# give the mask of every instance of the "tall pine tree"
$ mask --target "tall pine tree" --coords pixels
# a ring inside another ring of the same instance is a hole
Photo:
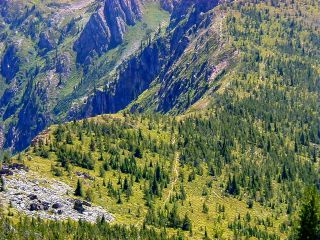
[[[320,199],[319,194],[316,188],[314,187],[312,188],[307,190],[306,193],[304,201],[302,205],[300,214],[299,219],[299,225],[297,231],[297,239],[300,240],[319,240],[320,238],[320,215],[319,217],[320,211],[319,205]]]

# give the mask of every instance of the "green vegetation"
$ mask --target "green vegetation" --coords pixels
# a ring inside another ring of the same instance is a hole
[[[102,219],[98,220],[97,224],[91,224],[83,222],[75,223],[70,221],[62,222],[48,222],[36,219],[21,218],[18,224],[14,224],[10,219],[1,217],[0,220],[0,238],[8,240],[21,239],[53,239],[57,240],[74,239],[81,240],[86,239],[90,240],[105,239],[111,240],[116,239],[122,240],[129,239],[147,239],[152,240],[181,239],[181,237],[170,237],[165,231],[161,231],[160,233],[153,228],[143,228],[139,229],[134,226],[127,227],[119,225],[109,225]]]
[[[317,239],[319,235],[319,191],[316,187],[305,194],[304,189],[309,186],[319,186],[320,130],[319,94],[320,90],[320,34],[319,23],[315,20],[319,15],[319,5],[313,0],[291,1],[267,1],[262,3],[238,2],[219,10],[229,10],[224,20],[226,38],[237,54],[232,70],[219,76],[221,87],[207,95],[199,101],[210,101],[209,107],[199,112],[197,103],[183,116],[167,116],[155,114],[122,113],[115,115],[107,115],[50,127],[49,132],[40,136],[36,144],[14,159],[22,161],[41,176],[59,179],[74,187],[76,195],[103,207],[115,216],[115,224],[55,223],[38,220],[20,220],[16,232],[10,231],[11,221],[16,221],[16,215],[2,219],[2,235],[12,237],[22,236],[30,225],[34,225],[34,234],[38,232],[45,238],[50,238],[55,232],[64,237],[79,239],[106,236],[124,238],[159,239],[173,238],[186,239],[283,239],[291,237],[295,239]],[[89,174],[87,179],[79,177],[78,172]]]
[[[226,131],[219,124],[228,124],[229,120],[223,123],[222,119],[229,119],[221,113],[221,119],[215,114],[208,113],[204,116],[192,116],[179,119],[157,115],[107,115],[87,120],[52,127],[48,135],[41,136],[36,145],[25,152],[21,158],[30,168],[41,176],[56,178],[74,186],[75,194],[104,207],[114,215],[118,224],[138,224],[138,226],[149,226],[158,229],[166,229],[171,236],[182,231],[185,236],[200,239],[204,234],[226,238],[233,236],[242,236],[278,239],[288,235],[290,227],[290,216],[298,206],[292,199],[300,199],[302,188],[293,188],[294,181],[301,182],[301,178],[317,180],[317,174],[302,175],[305,165],[293,165],[302,173],[297,175],[295,180],[284,179],[283,166],[281,161],[268,164],[256,171],[247,165],[254,164],[251,159],[234,158],[241,149],[234,142],[237,138],[236,125],[227,127],[230,131]],[[244,149],[252,146],[252,142],[240,135]],[[79,171],[87,173],[93,179],[75,177]],[[239,160],[244,171],[239,171]],[[261,160],[264,154],[260,146]],[[61,173],[57,178],[56,169]],[[264,175],[264,167],[269,174]]]
[[[17,49],[17,54],[20,61],[20,66],[14,82],[8,83],[0,73],[0,108],[1,114],[0,123],[4,128],[4,134],[15,125],[29,137],[23,140],[29,143],[35,133],[41,131],[50,124],[67,118],[67,111],[75,104],[82,104],[83,98],[89,96],[99,87],[113,79],[117,67],[139,49],[141,43],[157,32],[160,26],[164,28],[168,25],[169,13],[161,9],[159,3],[150,2],[143,4],[144,18],[134,26],[129,26],[123,43],[102,56],[94,56],[94,63],[81,66],[76,65],[76,54],[73,49],[74,42],[78,39],[82,29],[90,17],[97,9],[99,2],[91,1],[72,1],[68,0],[54,1],[49,0],[43,1],[27,0],[29,1],[15,1],[4,14],[0,14],[0,57],[2,61],[6,48],[14,45]],[[42,33],[48,34],[53,46],[49,50],[40,48],[39,43]],[[25,144],[19,142],[15,148],[20,149],[26,148]],[[10,143],[3,140],[6,144],[5,148],[11,148]],[[20,116],[30,116],[27,120]]]
[[[76,196],[83,197],[84,195],[81,182],[79,181],[81,180],[78,180],[76,189],[74,195]]]
[[[149,36],[154,35],[158,30],[160,26],[164,28],[168,25],[169,17],[169,13],[161,9],[158,3],[149,2],[144,5],[144,12],[143,19],[133,26],[128,27],[123,44],[115,48],[110,50],[105,54],[100,57],[96,57],[94,63],[86,69],[86,73],[82,76],[78,76],[75,78],[79,81],[68,88],[70,91],[62,98],[57,103],[53,111],[57,114],[66,114],[65,109],[67,109],[75,102],[81,102],[83,96],[87,96],[94,92],[97,88],[109,83],[115,76],[116,69],[121,65],[121,63],[137,52],[142,42],[147,40]]]
[[[320,236],[320,205],[319,207],[320,200],[319,196],[320,197],[319,193],[316,188],[312,187],[314,188],[308,189],[305,193],[305,198],[301,208],[301,211],[299,217],[298,226],[296,234],[296,238],[300,240],[305,239],[318,239]]]

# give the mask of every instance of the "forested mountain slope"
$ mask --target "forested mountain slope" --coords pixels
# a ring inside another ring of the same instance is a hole
[[[35,1],[5,0],[0,2],[0,67],[0,86],[1,147],[20,150],[28,146],[35,135],[52,123],[69,119],[65,116],[69,109],[63,103],[86,97],[98,85],[105,82],[116,68],[120,64],[138,49],[142,41],[157,32],[160,25],[164,28],[168,24],[169,14],[161,8],[160,1],[142,1],[138,0],[122,1],[117,0],[93,1],[74,0],[66,1]],[[111,21],[117,19],[116,23]]]
[[[141,51],[126,62],[120,66],[118,75],[112,83],[107,83],[102,89],[98,89],[87,102],[84,108],[80,108],[80,116],[90,116],[105,113],[114,113],[130,105],[131,111],[153,111],[165,113],[169,112],[175,114],[183,112],[210,90],[216,88],[218,84],[215,80],[230,68],[237,54],[236,49],[228,43],[225,31],[224,19],[226,15],[226,11],[218,7],[216,11],[212,11],[221,1],[200,1],[188,1],[177,4],[173,10],[169,27],[165,30],[160,30],[153,40],[145,43],[141,46]]]
[[[319,160],[318,152],[315,153],[310,141],[308,146],[297,140],[294,145],[281,144],[295,137],[282,135],[286,129],[281,124],[277,125],[277,135],[273,127],[265,130],[266,141],[256,125],[251,122],[238,112],[220,107],[214,112],[207,112],[202,115],[175,118],[158,115],[134,115],[128,114],[106,115],[92,119],[52,127],[46,132],[35,139],[32,147],[12,160],[7,160],[24,164],[40,178],[55,179],[66,183],[76,189],[81,185],[81,192],[69,192],[69,196],[75,194],[85,200],[104,207],[115,219],[115,223],[138,227],[145,226],[149,229],[166,229],[167,234],[172,237],[177,234],[192,239],[200,239],[206,235],[211,238],[228,239],[235,237],[252,237],[260,239],[282,239],[288,237],[297,216],[305,186],[319,184],[318,168]],[[14,217],[16,213],[14,209],[9,207],[8,212]],[[271,138],[272,134],[279,136]]]
[[[124,109],[121,113],[96,117],[52,126],[33,140],[32,146],[12,158],[5,156],[5,165],[15,162],[26,165],[37,177],[64,182],[75,190],[67,195],[102,207],[114,216],[115,220],[110,225],[99,219],[99,224],[49,222],[22,220],[20,225],[15,225],[18,214],[13,206],[5,205],[0,234],[13,238],[26,236],[50,238],[56,229],[62,239],[136,238],[147,239],[250,239],[304,239],[306,232],[297,227],[301,206],[314,217],[315,228],[319,228],[320,148],[320,65],[320,40],[319,3],[311,0],[293,1],[253,1],[245,0],[222,4],[216,8],[217,1],[194,0],[186,2],[173,10],[168,30],[163,29],[144,42],[137,53],[120,65],[113,80],[101,87],[97,85],[86,101],[77,103],[67,102],[70,117],[80,116],[84,117]],[[302,206],[305,189],[311,186],[315,197],[308,202],[313,208]],[[25,233],[24,229],[30,226],[34,231]],[[317,239],[320,234],[316,231],[311,239]],[[10,230],[6,225],[12,225],[17,231]],[[41,214],[41,208],[35,215]]]

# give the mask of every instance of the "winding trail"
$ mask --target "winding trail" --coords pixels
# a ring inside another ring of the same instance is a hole
[[[221,200],[223,198],[220,196],[212,189],[212,191],[217,198]]]
[[[163,206],[167,205],[166,204],[169,200],[174,190],[174,188],[178,180],[179,176],[179,166],[180,152],[176,151],[174,160],[172,170],[173,181],[171,183],[170,190],[167,197],[164,202]],[[172,140],[172,145],[174,145],[176,140],[175,141],[175,137],[173,137]]]

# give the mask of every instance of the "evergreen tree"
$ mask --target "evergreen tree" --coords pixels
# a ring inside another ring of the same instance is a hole
[[[90,147],[91,152],[94,152],[96,149],[96,145],[94,140],[92,139],[91,138]]]
[[[207,205],[206,206],[206,202],[203,203],[203,208],[202,212],[207,214],[209,211],[209,209]]]
[[[117,204],[122,204],[122,201],[120,191],[118,191],[118,197]]]
[[[240,190],[237,182],[235,176],[232,177],[232,180],[230,175],[229,177],[226,190],[229,194],[234,195],[238,195],[240,194]]]
[[[77,186],[74,194],[76,196],[83,197],[84,195],[83,191],[82,184],[78,178]]]
[[[142,158],[142,153],[140,149],[141,148],[136,148],[134,155],[136,158]]]
[[[182,227],[182,228],[184,231],[188,231],[192,232],[192,223],[190,219],[186,213],[185,216],[183,220]]]
[[[178,212],[178,207],[176,203],[174,203],[174,205],[172,209],[169,214],[168,219],[170,226],[170,227],[177,228],[179,227],[181,222]]]
[[[69,144],[73,144],[73,142],[72,137],[70,132],[68,132],[66,138],[66,143]]]
[[[306,192],[304,201],[302,205],[300,214],[299,219],[299,225],[297,231],[297,239],[300,240],[316,240],[320,239],[320,215],[319,217],[320,211],[319,204],[320,198],[316,188],[314,187],[312,188],[307,190]]]
[[[0,192],[6,191],[5,190],[5,182],[3,177],[0,177]]]

